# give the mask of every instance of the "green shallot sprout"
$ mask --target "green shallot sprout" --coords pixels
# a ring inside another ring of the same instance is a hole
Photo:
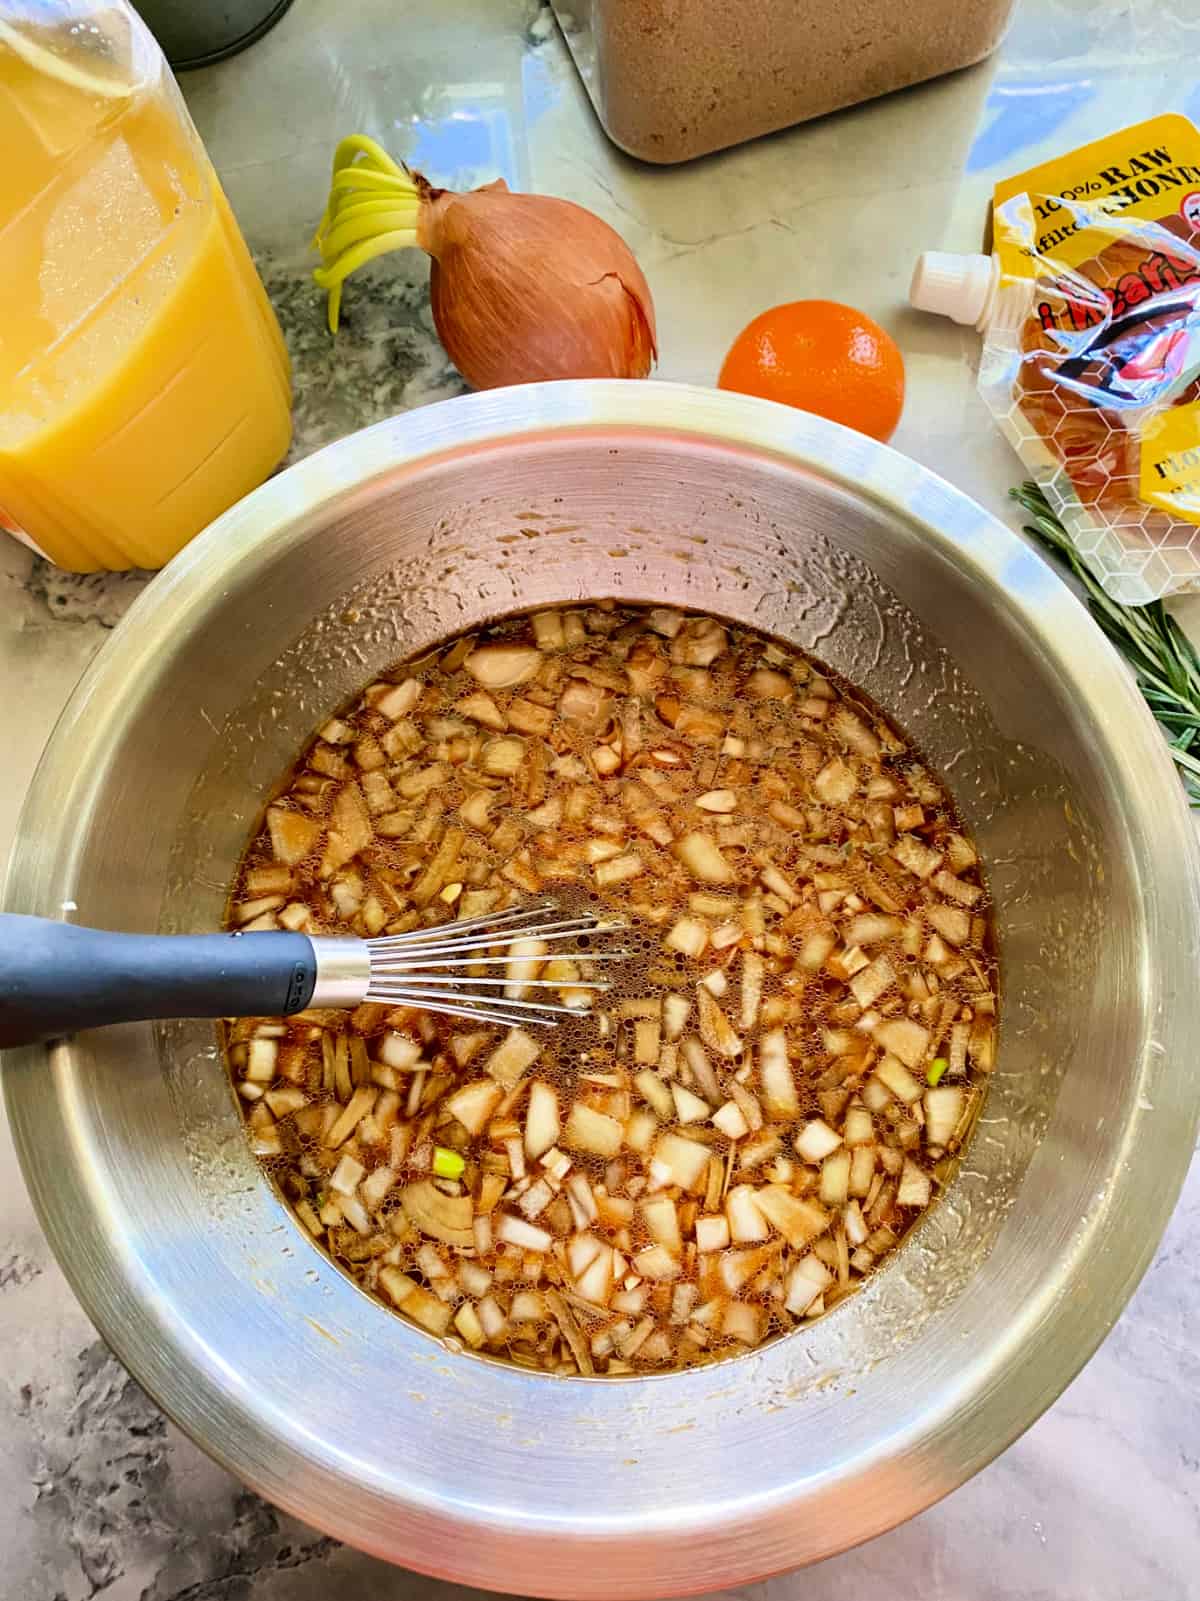
[[[458,1153],[447,1148],[435,1147],[433,1155],[433,1170],[436,1175],[442,1178],[454,1180],[461,1178],[465,1170],[465,1159]]]
[[[927,1083],[932,1087],[936,1087],[947,1070],[949,1065],[947,1057],[937,1057],[932,1062],[927,1074]]]
[[[328,291],[328,319],[330,331],[337,332],[343,281],[373,258],[390,251],[416,245],[420,192],[411,175],[373,140],[363,134],[343,138],[335,151],[329,199],[311,244],[321,252],[323,266],[313,273],[317,284]]]

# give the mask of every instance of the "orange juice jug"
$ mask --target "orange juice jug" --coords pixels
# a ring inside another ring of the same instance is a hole
[[[15,533],[59,566],[76,571],[161,566],[206,524],[266,477],[287,451],[291,431],[289,366],[279,328],[240,232],[154,38],[123,0],[0,0],[0,527]]]

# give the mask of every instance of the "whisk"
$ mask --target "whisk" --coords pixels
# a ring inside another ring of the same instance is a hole
[[[18,914],[0,914],[0,1048],[27,1044],[106,1024],[170,1018],[289,1015],[313,1007],[350,1009],[365,1001],[392,1006],[410,1005],[483,1023],[552,1026],[579,1009],[544,997],[547,990],[602,991],[607,982],[591,973],[592,964],[624,956],[622,949],[592,949],[592,942],[624,925],[590,911],[565,914],[554,900],[539,900],[523,907],[451,921],[395,935],[366,939],[283,932],[149,936],[116,933]],[[535,976],[553,948],[588,971],[568,981]]]

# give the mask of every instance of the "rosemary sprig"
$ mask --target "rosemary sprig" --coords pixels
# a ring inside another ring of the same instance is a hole
[[[1200,809],[1200,656],[1177,623],[1168,615],[1161,601],[1141,607],[1125,606],[1109,596],[1078,555],[1065,529],[1054,515],[1040,488],[1030,481],[1010,493],[1033,520],[1025,530],[1062,561],[1082,585],[1091,615],[1130,665],[1141,692],[1164,733],[1182,779],[1190,806]]]

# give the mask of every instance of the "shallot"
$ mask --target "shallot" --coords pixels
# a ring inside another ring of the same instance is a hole
[[[374,141],[359,134],[342,140],[335,153],[329,200],[313,241],[323,258],[314,278],[328,292],[329,330],[337,332],[344,279],[374,258],[392,250],[418,246],[432,258],[430,293],[435,325],[446,351],[468,383],[477,388],[568,378],[644,378],[657,356],[655,313],[648,285],[630,249],[609,225],[578,204],[550,196],[511,192],[503,179],[462,194],[434,187],[427,179],[397,163]]]

